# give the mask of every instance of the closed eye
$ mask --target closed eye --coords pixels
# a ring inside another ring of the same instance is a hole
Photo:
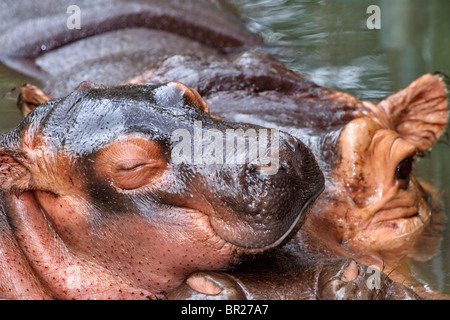
[[[163,173],[167,167],[167,162],[158,145],[155,141],[139,136],[128,135],[120,137],[113,141],[98,153],[96,164],[99,172],[104,176],[105,180],[118,188],[126,190],[131,190],[154,184]]]
[[[133,160],[130,159],[130,160],[123,161],[118,163],[115,169],[116,173],[118,171],[128,171],[137,170],[146,165],[150,163],[147,163],[143,162],[139,159]]]
[[[122,169],[116,168],[112,178],[115,186],[125,190],[129,190],[136,189],[148,184],[153,180],[160,176],[164,167],[165,163],[162,161],[156,161],[149,163],[139,163],[131,167],[127,167],[126,169]]]

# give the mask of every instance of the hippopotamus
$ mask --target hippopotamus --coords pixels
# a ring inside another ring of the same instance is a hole
[[[219,270],[231,266],[244,256],[264,251],[279,245],[303,223],[305,213],[323,189],[323,176],[310,150],[298,140],[284,133],[279,134],[279,167],[276,173],[262,175],[260,166],[251,159],[242,164],[195,164],[175,163],[171,155],[174,145],[171,134],[178,129],[192,130],[194,121],[201,121],[203,130],[247,130],[256,126],[222,120],[211,117],[203,100],[189,88],[177,81],[157,86],[126,86],[103,88],[86,82],[67,97],[51,100],[34,109],[17,127],[0,138],[1,235],[2,263],[0,271],[11,276],[1,278],[1,298],[160,298],[195,270]],[[246,150],[236,149],[236,154]]]
[[[210,4],[200,4],[206,11],[196,10],[197,5],[180,4],[176,1],[163,2],[135,1],[128,8],[119,1],[103,3],[93,9],[89,4],[79,2],[82,11],[93,15],[79,31],[66,28],[65,4],[49,11],[42,5],[17,9],[16,25],[11,24],[8,13],[4,19],[1,57],[5,64],[34,76],[45,85],[44,102],[51,97],[58,99],[70,93],[81,81],[90,80],[107,86],[130,85],[156,86],[176,80],[193,89],[186,90],[197,97],[196,91],[204,99],[203,110],[211,110],[212,119],[281,130],[305,143],[311,150],[325,176],[325,190],[311,209],[302,228],[295,234],[295,226],[289,236],[269,249],[270,253],[258,255],[229,271],[218,264],[202,273],[195,273],[176,289],[174,284],[167,292],[170,298],[200,297],[197,291],[189,289],[186,285],[200,289],[198,283],[211,283],[211,279],[230,288],[221,298],[246,297],[303,299],[308,298],[351,298],[372,297],[374,292],[367,285],[363,264],[380,266],[389,250],[397,251],[398,262],[415,246],[420,235],[426,234],[425,226],[436,226],[435,212],[407,238],[401,251],[396,240],[389,241],[395,230],[402,232],[402,227],[380,228],[372,228],[359,239],[382,245],[383,252],[357,240],[350,246],[354,235],[365,228],[376,207],[408,216],[416,216],[400,203],[398,210],[387,207],[388,201],[400,194],[419,206],[421,214],[432,206],[430,194],[408,172],[414,157],[422,154],[436,142],[447,122],[445,91],[441,75],[428,75],[379,104],[359,100],[347,94],[318,86],[264,53],[249,49],[262,43],[260,39],[248,32]],[[387,143],[383,136],[402,143],[395,157],[382,160],[366,156],[372,146]],[[386,278],[383,292],[377,291],[377,298],[413,297],[408,289]],[[392,172],[393,181],[372,175],[373,168],[381,168],[380,172]],[[228,231],[238,227],[227,214]],[[36,36],[28,27],[31,23],[42,31]],[[411,129],[418,120],[424,120],[416,133]],[[414,113],[426,109],[419,106],[436,106],[428,112]],[[218,296],[205,291],[202,296],[212,298]],[[406,150],[411,151],[402,159],[396,159]],[[15,3],[8,3],[8,8],[18,8]],[[237,199],[241,199],[240,192],[232,192]],[[371,137],[376,137],[379,142],[371,144]],[[57,23],[63,28],[49,28]],[[208,186],[218,182],[214,178]],[[192,273],[201,268],[191,268]],[[296,226],[304,222],[300,218]],[[214,18],[205,18],[205,13]]]
[[[234,264],[235,271],[230,273],[204,270],[190,274],[179,286],[170,287],[166,289],[164,298],[175,299],[413,299],[417,298],[414,292],[391,280],[381,272],[375,275],[380,287],[375,290],[368,284],[372,277],[366,266],[355,263],[353,259],[343,258],[323,258],[316,254],[310,254],[296,241],[288,241],[289,237],[287,233],[270,245],[260,250],[249,250],[240,261],[240,265]],[[35,86],[28,85],[23,87],[18,102],[24,115],[27,115],[39,105],[45,103],[36,110],[42,109],[52,102],[51,97]],[[309,200],[304,196],[300,197],[306,201],[303,207],[307,212],[323,189],[323,179],[316,181],[317,189]],[[196,106],[203,110],[208,110],[207,104],[195,93],[192,97],[193,90],[177,82],[177,86],[183,88],[185,93],[196,101]],[[304,220],[300,218],[288,230],[293,235],[300,226]],[[243,228],[232,224],[233,217],[227,217],[228,228]],[[80,87],[97,88],[92,84],[84,84]],[[121,91],[131,88],[127,86],[115,88]],[[245,201],[236,194],[242,207]],[[168,98],[164,94],[164,101],[174,101]],[[317,178],[310,172],[309,179]],[[301,196],[296,190],[292,196]],[[283,241],[288,243],[284,246],[278,245]],[[303,159],[293,159],[294,163],[299,160],[305,163]],[[102,171],[100,164],[95,171]],[[217,168],[209,168],[209,170],[217,171]],[[249,207],[254,208],[254,200]],[[65,226],[66,231],[72,226]],[[105,92],[113,90],[104,88]],[[256,236],[261,240],[262,234]],[[68,283],[64,277],[61,281]],[[254,231],[250,229],[251,233],[256,235]],[[189,249],[194,249],[191,243]],[[308,177],[303,173],[302,178]],[[80,230],[72,232],[78,234]],[[279,216],[273,219],[280,220]],[[154,109],[150,112],[156,113]],[[308,190],[312,191],[309,185]]]
[[[168,298],[178,300],[182,299],[191,300],[220,300],[224,299],[235,300],[346,300],[414,300],[418,298],[414,291],[388,278],[386,274],[375,269],[357,263],[352,259],[338,257],[331,259],[325,259],[305,253],[302,247],[294,248],[297,244],[294,240],[285,246],[266,254],[232,272],[197,272],[192,274],[176,289],[168,293]]]
[[[326,188],[309,214],[305,224],[292,241],[303,245],[295,247],[320,257],[349,257],[362,264],[376,267],[384,271],[397,281],[410,284],[419,292],[425,290],[415,282],[405,262],[406,256],[422,260],[433,255],[437,247],[443,226],[443,212],[432,186],[417,180],[412,173],[414,161],[425,154],[438,140],[445,130],[448,120],[448,77],[440,73],[424,75],[405,88],[391,95],[377,104],[367,101],[361,101],[348,94],[321,87],[289,69],[266,54],[246,52],[233,59],[209,63],[199,58],[188,56],[171,57],[154,64],[141,74],[131,79],[126,83],[148,83],[174,77],[198,90],[215,114],[226,119],[251,123],[279,129],[298,137],[312,149],[326,178]]]

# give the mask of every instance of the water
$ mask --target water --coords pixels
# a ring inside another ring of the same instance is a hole
[[[24,83],[28,82],[37,83],[33,79],[12,70],[5,66],[0,63],[0,134],[4,133],[15,127],[20,120],[20,115],[16,106],[16,95],[11,90],[15,87]]]
[[[261,34],[266,40],[268,44],[261,49],[269,52],[295,70],[321,85],[350,93],[361,99],[377,102],[394,91],[404,87],[424,73],[438,71],[450,74],[450,1],[446,0],[313,0],[230,0],[227,8],[240,16],[250,30]],[[450,169],[447,165],[450,161],[450,148],[447,144],[448,140],[445,136],[440,143],[435,146],[431,154],[416,165],[416,175],[434,184],[441,192],[445,210],[450,213]],[[450,293],[450,226],[445,230],[438,254],[430,261],[415,264],[416,273],[437,290]],[[0,64],[0,133],[6,132],[15,126],[20,118],[15,105],[14,95],[10,99],[2,96],[12,88],[25,82],[39,83]],[[373,4],[378,5],[381,10],[381,29],[369,30],[365,23],[370,15],[366,13],[368,6]],[[213,0],[223,5],[224,0]]]

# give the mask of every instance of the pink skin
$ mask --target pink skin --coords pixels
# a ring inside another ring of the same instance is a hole
[[[146,222],[122,218],[115,223],[110,221],[94,233],[86,227],[85,219],[78,219],[77,224],[59,224],[63,218],[54,216],[55,210],[45,211],[49,220],[43,215],[32,192],[25,192],[18,196],[9,194],[7,201],[10,210],[14,210],[14,218],[15,235],[21,247],[25,251],[30,264],[52,296],[62,299],[133,299],[162,298],[162,295],[151,293],[165,291],[183,280],[185,276],[198,268],[211,269],[223,267],[229,264],[233,250],[216,236],[214,245],[205,230],[208,225],[205,217],[193,211],[191,216],[187,217],[185,223],[190,224],[192,228],[186,231],[185,235],[157,228],[150,233]],[[50,201],[44,206],[52,208],[58,208],[59,201],[54,203]],[[38,199],[46,201],[46,195],[34,193]],[[65,226],[64,241],[58,236]],[[130,245],[130,238],[127,234],[133,234],[134,247]],[[60,210],[70,216],[70,211],[63,206]],[[188,231],[200,229],[197,235]],[[208,248],[198,246],[203,241]],[[57,260],[59,268],[54,267]],[[72,207],[78,205],[72,202]],[[198,248],[196,253],[192,248]],[[184,247],[190,243],[191,247]]]
[[[8,261],[16,261],[4,268],[14,268],[13,277],[10,281],[2,280],[3,298],[113,299],[159,299],[164,297],[163,293],[182,282],[189,273],[199,269],[211,270],[225,267],[235,262],[240,249],[229,244],[218,236],[211,227],[208,216],[199,211],[186,208],[172,209],[169,224],[155,224],[137,215],[124,215],[99,218],[90,206],[83,179],[74,168],[71,154],[63,149],[56,150],[49,145],[45,136],[31,127],[24,133],[20,150],[2,150],[0,178],[2,189],[7,191],[4,201],[14,232],[2,233],[1,244]],[[156,144],[138,136],[115,139],[98,157],[98,170],[116,187],[123,192],[139,192],[140,188],[155,188],[170,182],[171,172]],[[27,93],[36,94],[36,89],[26,88]],[[23,278],[19,282],[13,278]]]
[[[343,129],[340,135],[338,145],[339,159],[327,178],[327,187],[309,216],[303,228],[303,235],[322,243],[332,251],[340,255],[354,258],[359,263],[377,266],[396,280],[403,281],[410,277],[408,268],[404,268],[405,257],[414,256],[416,248],[427,228],[435,228],[440,212],[436,210],[438,206],[430,204],[427,199],[434,192],[426,185],[420,183],[411,173],[411,159],[421,155],[434,145],[444,132],[448,119],[448,108],[445,85],[438,76],[425,75],[412,83],[406,88],[390,96],[377,105],[370,102],[363,102],[365,110],[362,116],[350,121]],[[436,236],[428,238],[430,255],[436,247]]]
[[[84,192],[82,180],[71,166],[71,156],[61,150],[57,151],[52,150],[41,135],[27,133],[23,141],[20,156],[16,155],[16,161],[4,154],[2,158],[2,166],[8,165],[16,179],[3,180],[3,187],[15,192],[6,193],[5,204],[14,229],[14,236],[18,243],[6,247],[17,256],[17,244],[24,253],[31,267],[44,286],[37,285],[36,292],[32,297],[44,298],[46,289],[53,297],[64,299],[96,299],[163,298],[163,293],[178,285],[189,274],[198,269],[211,270],[223,268],[235,262],[241,249],[235,247],[221,239],[211,227],[208,216],[199,211],[186,208],[172,209],[170,224],[152,224],[148,220],[136,215],[121,215],[119,219],[113,215],[102,220],[94,215],[94,211],[89,207],[89,198]],[[170,182],[170,169],[163,160],[156,144],[140,137],[118,138],[99,155],[99,168],[112,183],[123,188],[124,192],[140,192],[135,190],[141,188],[156,188],[162,184]],[[121,166],[133,166],[141,157],[150,164],[125,169],[118,172],[108,168],[116,167],[119,160]],[[11,295],[18,298],[29,289],[30,283],[25,283],[23,287],[15,286],[17,292]],[[23,265],[23,273],[29,272],[29,266]],[[59,268],[54,268],[56,260]]]

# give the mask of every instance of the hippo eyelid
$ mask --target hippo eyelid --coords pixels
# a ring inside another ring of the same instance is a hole
[[[164,161],[156,161],[151,162],[142,164],[138,164],[133,167],[129,167],[125,169],[120,169],[116,168],[110,175],[110,179],[114,186],[123,190],[132,190],[136,189],[153,184],[154,184],[157,179],[162,176],[165,166]]]
[[[100,151],[95,162],[97,172],[117,188],[125,190],[131,190],[152,184],[161,177],[167,166],[166,160],[156,142],[139,136],[122,136]]]
[[[138,159],[136,160],[129,160],[118,163],[115,169],[116,172],[133,171],[137,171],[146,167],[159,167],[164,165],[164,162],[160,160],[155,160],[146,162],[142,162],[142,160]]]

